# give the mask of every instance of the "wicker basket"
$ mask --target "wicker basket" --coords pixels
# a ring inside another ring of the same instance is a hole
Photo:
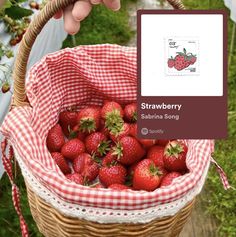
[[[32,189],[28,182],[26,180],[28,199],[32,215],[41,233],[48,237],[81,237],[83,236],[90,237],[94,236],[99,237],[108,236],[112,237],[119,236],[129,236],[152,237],[156,236],[161,237],[178,237],[190,214],[194,204],[194,199],[173,216],[163,218],[159,218],[145,224],[109,224],[102,224],[76,218],[65,216],[37,195]],[[15,83],[14,84],[14,100],[11,106],[29,106],[26,96],[25,87],[25,82],[26,66],[33,43],[43,27],[50,18],[60,9],[64,8],[76,0],[60,0],[49,2],[45,7],[31,24],[23,38],[19,48],[19,52],[16,59],[13,75]],[[169,3],[176,9],[185,9],[180,0],[169,0]]]

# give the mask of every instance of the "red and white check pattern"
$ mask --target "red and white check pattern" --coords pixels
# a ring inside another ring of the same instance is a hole
[[[106,189],[95,189],[73,183],[67,181],[62,173],[55,163],[47,149],[46,144],[46,138],[48,130],[57,122],[59,112],[65,108],[72,105],[77,105],[81,108],[87,105],[93,104],[97,104],[101,105],[104,99],[116,100],[121,103],[124,103],[136,101],[137,84],[136,65],[136,48],[131,48],[105,44],[107,45],[81,46],[76,48],[63,50],[49,55],[45,57],[31,69],[27,86],[27,92],[28,98],[32,107],[24,107],[14,108],[8,115],[1,129],[4,135],[9,139],[28,168],[37,179],[49,190],[65,201],[78,204],[83,206],[87,206],[125,210],[133,210],[142,209],[173,201],[183,196],[197,184],[209,159],[210,159],[214,144],[212,140],[183,140],[188,146],[187,165],[190,172],[184,176],[179,178],[175,184],[167,188],[160,188],[153,192],[138,191],[128,191],[124,192]]]

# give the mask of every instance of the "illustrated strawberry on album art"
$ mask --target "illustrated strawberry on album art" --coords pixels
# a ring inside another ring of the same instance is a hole
[[[165,55],[166,59],[165,61],[166,75],[174,76],[189,75],[199,75],[200,68],[199,59],[199,40],[194,38],[193,38],[171,37],[173,38],[167,38],[165,41]]]
[[[183,52],[177,52],[174,58],[171,55],[171,58],[169,58],[167,63],[169,68],[174,68],[179,71],[183,70],[183,69],[187,68],[191,65],[195,64],[195,63],[197,59],[196,55],[194,55],[191,53],[187,53],[186,49],[184,47]]]

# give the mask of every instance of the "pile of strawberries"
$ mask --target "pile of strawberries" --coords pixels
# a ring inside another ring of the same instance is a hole
[[[174,59],[171,55],[171,58],[169,58],[167,63],[169,68],[173,68],[173,66],[176,70],[180,71],[186,68],[195,63],[197,59],[196,55],[194,55],[191,53],[187,53],[186,49],[184,47],[183,52],[178,52]]]
[[[109,188],[119,190],[128,190],[126,189],[152,191],[159,187],[170,185],[175,178],[187,173],[186,160],[187,146],[181,142],[176,140],[159,140],[139,139],[137,136],[137,107],[135,103],[128,104],[123,107],[115,101],[105,101],[102,107],[96,106],[91,106],[81,109],[78,113],[74,108],[64,111],[59,114],[59,122],[49,130],[46,142],[52,157],[67,179],[78,184],[85,185],[95,188]]]

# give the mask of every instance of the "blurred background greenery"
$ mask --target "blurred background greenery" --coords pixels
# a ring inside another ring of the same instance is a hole
[[[129,22],[129,15],[128,10],[130,2],[136,2],[136,0],[122,0],[122,9],[118,12],[113,13],[102,6],[96,6],[88,18],[82,23],[81,32],[74,37],[68,36],[62,47],[72,47],[75,45],[105,43],[115,43],[123,45],[127,45],[130,40],[134,36],[134,32],[130,29]],[[232,237],[236,236],[236,205],[235,190],[231,189],[227,191],[224,191],[216,171],[215,167],[211,167],[205,187],[208,193],[207,198],[203,198],[207,212],[217,220],[220,237]],[[227,173],[231,186],[236,187],[236,108],[236,48],[234,47],[233,51],[229,52],[231,57],[231,62],[228,73],[228,105],[229,117],[228,129],[229,135],[227,140],[217,140],[215,147],[214,157]],[[13,207],[11,197],[11,186],[5,174],[0,181],[0,236],[13,237],[21,236],[18,218]],[[29,227],[31,237],[38,237],[42,236],[38,231],[36,226],[31,216],[27,201],[26,191],[22,177],[18,176],[17,183],[22,193],[21,198],[22,207],[24,215]],[[199,0],[184,0],[183,2],[188,9],[226,9],[222,0],[209,0],[205,1]],[[228,23],[228,45],[230,50],[233,23],[229,18]],[[233,44],[235,47],[235,40]]]

